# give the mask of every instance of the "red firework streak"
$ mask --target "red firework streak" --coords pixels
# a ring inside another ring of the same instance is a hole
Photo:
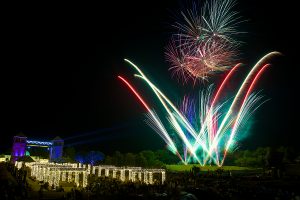
[[[151,112],[150,108],[149,107],[145,102],[143,99],[137,92],[130,84],[129,82],[122,77],[120,76],[117,77],[124,82],[135,95],[143,105],[149,113],[150,112]]]
[[[216,93],[210,107],[209,114],[211,111],[211,110],[214,106],[214,105],[218,99],[221,93],[224,88],[224,87],[227,82],[231,77],[233,73],[241,64],[242,63],[239,63],[235,65],[229,72],[226,76],[224,80],[223,80]],[[211,137],[212,141],[213,139],[214,138],[217,131],[217,121],[216,116],[213,116],[214,120],[213,118],[213,135]],[[217,160],[219,163],[218,152],[217,154],[218,150],[216,146],[215,152],[216,152]]]
[[[133,87],[127,80],[120,76],[117,77],[124,82],[128,87],[135,95],[142,104],[146,109],[148,112],[152,114],[152,112],[149,107],[145,102],[143,99]],[[177,150],[176,155],[183,161],[182,157],[181,156]]]
[[[250,85],[244,98],[242,102],[241,106],[239,110],[237,119],[235,121],[233,126],[233,130],[234,130],[237,124],[238,119],[239,115],[247,100],[255,85],[258,80],[267,67],[271,66],[269,65],[271,64],[265,64],[257,73],[254,78]],[[228,151],[226,147],[222,161],[222,165],[224,161]]]

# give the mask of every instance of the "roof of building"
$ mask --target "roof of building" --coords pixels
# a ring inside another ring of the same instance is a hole
[[[22,137],[26,137],[26,136],[23,132],[19,132],[16,136]]]
[[[51,141],[63,141],[63,139],[58,136],[57,136]]]

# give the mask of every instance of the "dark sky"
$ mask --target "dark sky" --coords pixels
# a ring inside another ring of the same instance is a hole
[[[172,99],[179,101],[185,91],[199,90],[202,86],[190,87],[180,85],[170,74],[164,58],[164,48],[172,31],[171,25],[174,21],[171,14],[178,11],[183,2],[170,0],[160,1],[110,1],[110,3],[91,5],[84,4],[34,5],[25,4],[7,6],[1,27],[2,48],[1,85],[1,131],[0,152],[11,147],[13,136],[21,131],[28,137],[43,140],[51,139],[58,135],[66,139],[65,143],[80,148],[96,149],[108,153],[118,150],[125,152],[164,148],[163,142],[144,122],[144,109],[122,83],[117,79],[117,75],[123,75],[133,82],[144,94],[151,96],[147,86],[132,77],[133,71],[122,59],[129,58],[140,66],[163,91]],[[277,49],[285,55],[274,59],[271,67],[265,74],[263,79],[257,86],[270,99],[254,116],[250,136],[242,143],[246,149],[256,146],[283,145],[297,145],[299,136],[295,117],[299,110],[298,104],[298,76],[299,63],[295,62],[299,35],[295,28],[297,24],[295,6],[285,1],[281,1],[239,0],[236,8],[247,21],[240,28],[248,32],[241,39],[245,42],[241,50],[241,60],[247,69],[266,53]]]

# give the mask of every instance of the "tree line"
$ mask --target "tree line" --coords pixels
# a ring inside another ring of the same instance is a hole
[[[162,167],[167,164],[178,164],[178,159],[176,155],[172,154],[169,150],[165,149],[153,151],[151,150],[146,150],[136,153],[121,153],[120,151],[116,151],[110,155],[106,155],[99,151],[84,151],[76,152],[74,148],[65,148],[64,152],[63,161],[73,161],[78,162],[95,165],[104,164],[104,165],[127,166],[154,167]]]
[[[97,165],[102,164],[109,165],[122,166],[126,166],[155,167],[162,167],[169,164],[180,164],[178,157],[166,149],[151,151],[153,150],[146,150],[136,153],[123,153],[119,151],[115,151],[113,154],[107,155],[99,151],[85,151],[79,150],[79,151],[72,147],[65,147],[63,157],[56,162],[78,162],[88,164]],[[296,159],[300,160],[300,154],[299,150],[296,150],[291,147],[281,147],[277,148],[271,147],[260,147],[253,150],[238,150],[227,154],[224,165],[231,166],[254,167],[262,167],[279,166],[285,163],[293,163]],[[42,151],[40,157],[45,156]],[[36,155],[39,155],[38,152],[35,152]]]
[[[239,150],[228,154],[226,159],[225,161],[225,165],[233,165],[245,167],[266,167],[277,166],[288,163],[292,163],[295,162],[295,159],[299,159],[300,153],[300,152],[291,147],[286,147],[282,146],[277,148],[273,147],[260,147],[254,150]]]

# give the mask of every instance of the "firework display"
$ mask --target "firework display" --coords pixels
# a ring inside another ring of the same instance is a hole
[[[229,82],[236,74],[235,72],[241,67],[241,63],[234,64],[237,48],[240,43],[234,40],[234,35],[239,33],[236,28],[238,22],[237,12],[231,11],[234,5],[234,1],[228,0],[221,1],[217,0],[213,0],[209,3],[206,3],[199,13],[196,6],[192,9],[181,13],[184,19],[184,23],[176,23],[174,27],[178,28],[178,33],[173,35],[170,43],[167,47],[166,55],[167,59],[171,64],[171,70],[176,74],[186,83],[191,79],[194,83],[198,80],[205,79],[217,72],[228,70],[227,74],[219,86],[215,88],[212,84],[206,88],[200,90],[199,98],[195,98],[186,94],[180,106],[176,106],[143,72],[140,68],[130,61],[125,59],[136,71],[135,77],[145,81],[161,104],[163,108],[158,114],[146,102],[133,86],[124,77],[120,76],[118,78],[127,85],[146,109],[146,122],[164,141],[167,145],[168,149],[178,156],[183,164],[198,162],[200,165],[215,164],[222,167],[228,151],[234,150],[243,135],[242,128],[256,110],[266,101],[260,93],[253,91],[257,82],[265,71],[270,65],[268,62],[270,58],[281,53],[275,51],[267,54],[260,59],[251,69],[242,82],[235,95],[228,97],[225,89]]]
[[[200,78],[207,80],[208,76],[216,72],[224,71],[232,66],[237,56],[237,49],[240,43],[241,42],[236,41],[233,36],[242,33],[237,30],[237,24],[242,22],[238,16],[238,12],[233,11],[233,9],[235,2],[231,0],[226,0],[222,1],[218,0],[213,0],[210,2],[205,4],[201,10],[195,3],[192,8],[181,12],[181,17],[183,22],[175,22],[174,27],[179,31],[173,34],[170,42],[166,49],[166,58],[171,64],[170,70],[175,74],[185,83],[192,79],[194,82]]]

